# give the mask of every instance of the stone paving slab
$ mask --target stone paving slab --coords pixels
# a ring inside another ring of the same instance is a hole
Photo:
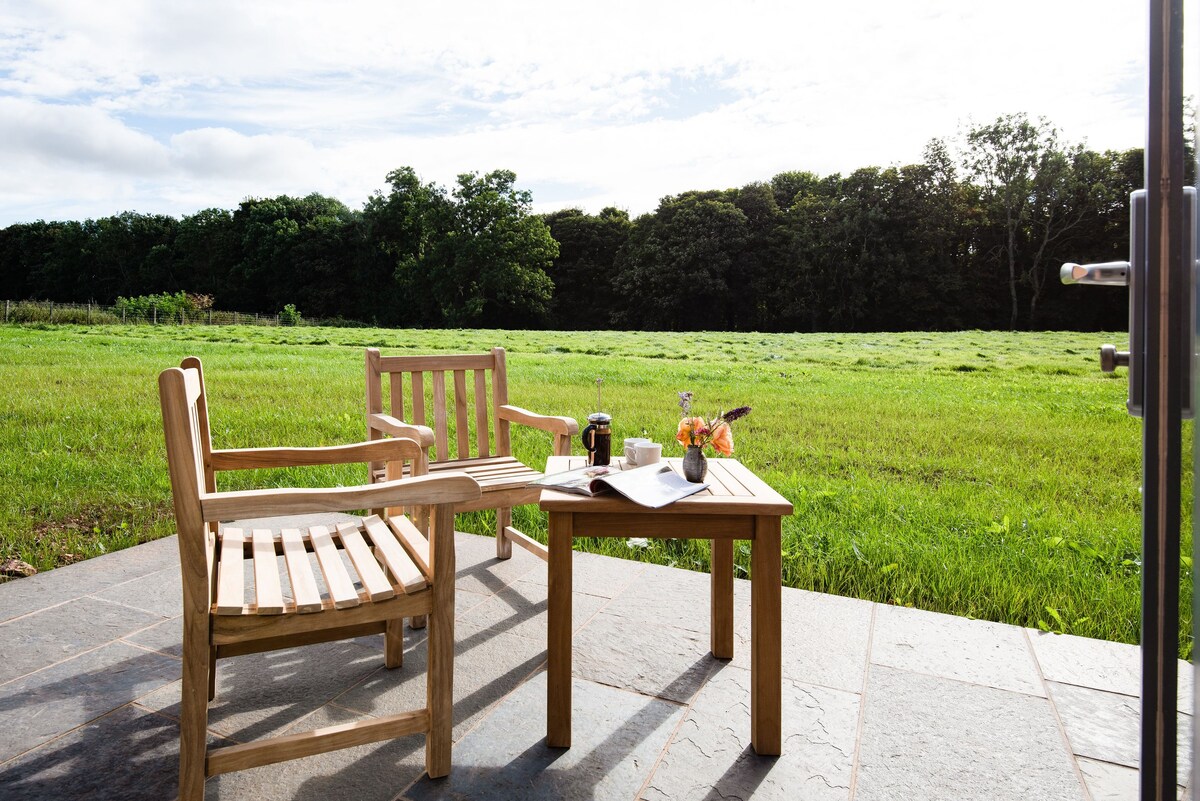
[[[644,571],[654,566],[643,563],[575,551],[573,556],[572,575],[572,583],[573,591],[608,598],[614,598],[629,587],[639,581]],[[528,581],[544,585],[548,584],[548,573],[543,562],[538,569],[532,570],[524,577]],[[514,547],[514,559],[518,550]]]
[[[877,605],[871,663],[1001,689],[1041,696],[1046,695],[1034,659],[1022,628],[902,607]]]
[[[124,636],[121,641],[137,645],[147,649],[178,658],[182,657],[182,616],[177,616]]]
[[[216,697],[208,706],[208,729],[213,733],[240,742],[283,734],[298,719],[316,710],[382,666],[382,653],[353,641],[340,641],[218,660],[217,668]],[[181,681],[176,681],[140,699],[139,704],[150,710],[178,718]]]
[[[861,600],[788,588],[783,588],[781,602],[782,619],[785,623],[782,634],[783,675],[794,680],[857,693],[861,692],[865,675],[874,604]],[[750,667],[751,624],[749,604],[739,605],[735,594],[735,650],[732,664],[746,669]]]
[[[509,633],[539,642],[544,646],[547,638],[547,586],[522,579],[515,582],[479,604],[459,614],[458,621],[481,629]],[[608,603],[608,599],[575,591],[572,598],[573,630],[578,630]]]
[[[510,692],[519,686],[545,663],[545,645],[523,637],[511,636],[459,623],[455,628],[454,715],[454,738],[461,737]],[[334,701],[341,707],[378,716],[394,714],[425,706],[426,700],[426,679],[427,657],[426,643],[423,638],[420,643],[405,653],[405,667],[394,670],[380,668],[338,696]]]
[[[1073,761],[1064,744],[1049,699],[880,666],[872,666],[868,679],[857,776],[856,801],[912,799],[936,801],[1085,801],[1085,792]]]
[[[1138,798],[1140,790],[1139,773],[1137,769],[1080,757],[1077,761],[1093,801],[1132,801]],[[1177,797],[1181,801],[1187,798],[1185,787],[1179,787]]]
[[[571,749],[549,748],[545,742],[546,675],[542,671],[505,699],[480,725],[456,745],[451,776],[437,780],[422,778],[403,796],[412,801],[479,798],[560,801],[564,799],[634,799],[651,772],[658,756],[685,712],[681,706],[576,679],[573,684],[574,702]]]
[[[671,626],[639,623],[601,611],[573,637],[573,675],[595,682],[681,703],[689,702],[705,682],[710,671],[722,662],[711,656],[709,636]]]
[[[291,799],[295,801],[332,801],[339,798],[357,801],[390,801],[424,772],[425,739],[423,735],[412,735],[396,739],[317,755],[300,760],[274,764],[214,777],[206,783],[206,801],[229,801],[233,799]],[[297,733],[321,727],[351,723],[365,718],[360,714],[328,704],[288,729],[288,733]]]
[[[182,614],[182,585],[180,573],[176,565],[91,594],[92,597],[120,604],[166,618],[176,617]]]
[[[1138,646],[1067,635],[1054,634],[1030,629],[1028,635],[1045,680],[1133,696],[1140,696],[1141,651]],[[1178,708],[1180,712],[1192,713],[1194,670],[1190,663],[1178,659]]]
[[[699,693],[640,798],[646,801],[701,801],[714,798],[760,799],[764,801],[847,801],[853,771],[860,696],[785,679],[783,686],[783,743],[780,757],[757,756],[750,744],[750,672],[727,665],[717,670]]]
[[[108,554],[26,578],[0,583],[0,623],[108,588],[134,578],[168,568],[178,569],[178,549],[176,537],[172,536]]]
[[[1140,701],[1135,697],[1050,682],[1051,693],[1074,754],[1136,769],[1140,763],[1139,734]],[[1193,720],[1190,715],[1180,715],[1177,719],[1177,762],[1179,776],[1187,777],[1191,768]]]
[[[163,616],[95,598],[83,597],[34,613],[0,625],[0,642],[4,642],[3,657],[0,661],[0,684],[67,659],[164,620]]]
[[[711,579],[707,573],[665,568],[655,565],[648,565],[635,580],[619,593],[605,609],[606,614],[620,616],[636,624],[666,625],[702,634],[707,638],[710,628]],[[735,598],[735,615],[738,610],[748,614],[748,592],[744,598]],[[739,605],[738,600],[746,601]]]
[[[178,788],[178,724],[171,719],[130,706],[123,706],[46,745],[0,767],[0,795],[7,801],[144,801],[174,799]]]
[[[117,642],[106,645],[0,686],[0,763],[101,716],[178,678],[180,674],[180,661]]]

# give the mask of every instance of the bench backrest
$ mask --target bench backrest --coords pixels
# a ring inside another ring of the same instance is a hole
[[[499,416],[498,408],[508,403],[504,348],[497,347],[484,354],[425,355],[419,356],[381,356],[377,348],[366,349],[366,375],[368,430],[370,415],[385,413],[407,424],[427,426],[434,431],[435,440],[429,461],[495,456],[511,456],[510,423]],[[375,439],[379,434],[371,430],[370,436]]]

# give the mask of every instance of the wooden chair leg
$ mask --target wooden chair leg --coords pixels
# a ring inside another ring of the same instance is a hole
[[[437,581],[439,577],[454,577],[455,565],[452,538],[439,540],[452,546],[445,552],[436,549],[431,557],[438,563],[439,575],[435,575],[427,648],[427,707],[430,717],[430,728],[426,735],[426,770],[430,778],[440,778],[449,774],[451,766],[453,719],[453,695],[455,590],[453,581]],[[447,522],[452,527],[452,516]]]
[[[206,770],[208,688],[210,684],[210,652],[207,636],[206,619],[200,618],[190,626],[185,624],[183,648],[180,726],[180,801],[203,801]]]
[[[208,693],[208,702],[215,699],[216,674],[217,650],[215,646],[209,646],[209,664],[208,685],[207,689]]]
[[[512,552],[512,544],[505,531],[511,524],[512,514],[511,508],[502,508],[497,510],[496,541],[496,555],[498,559],[507,559],[511,558]]]
[[[386,621],[385,628],[385,667],[392,669],[402,667],[403,663],[404,634],[402,617]]]

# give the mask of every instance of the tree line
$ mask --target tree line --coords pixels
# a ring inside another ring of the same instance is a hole
[[[217,308],[274,314],[290,303],[309,317],[340,318],[388,326],[591,329],[812,331],[947,330],[970,328],[1119,329],[1126,327],[1125,293],[1065,291],[1056,278],[1061,262],[1127,259],[1129,194],[1143,185],[1142,149],[1096,152],[1064,141],[1051,123],[1016,113],[973,128],[954,143],[932,140],[917,165],[860,168],[847,175],[795,171],[734,189],[690,191],[662,198],[656,210],[633,219],[621,209],[606,208],[594,215],[572,208],[536,216],[530,192],[518,188],[513,172],[465,173],[449,188],[422,181],[410,166],[389,173],[387,190],[374,193],[358,211],[324,195],[246,199],[234,210],[208,209],[180,218],[129,212],[96,220],[19,223],[0,230],[0,293],[15,299],[113,303],[119,298],[181,291],[214,297]]]

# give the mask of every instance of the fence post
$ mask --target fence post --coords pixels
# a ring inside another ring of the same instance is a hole
[[[123,305],[121,310],[122,318],[122,324],[125,325],[126,323],[126,309]]]
[[[152,320],[153,324],[157,325],[157,309],[156,304],[152,304]]]
[[[5,317],[4,319],[7,324],[9,317],[9,313],[10,301],[6,300],[5,303]]]
[[[210,308],[207,313],[208,323],[209,326],[213,325],[212,324],[212,309]]]
[[[52,324],[53,321],[54,307],[54,303],[52,300],[50,303],[49,316],[49,320]]]
[[[90,325],[91,321],[92,304],[89,299],[87,306],[86,322]]]
[[[255,325],[259,325],[259,313],[255,313]]]

